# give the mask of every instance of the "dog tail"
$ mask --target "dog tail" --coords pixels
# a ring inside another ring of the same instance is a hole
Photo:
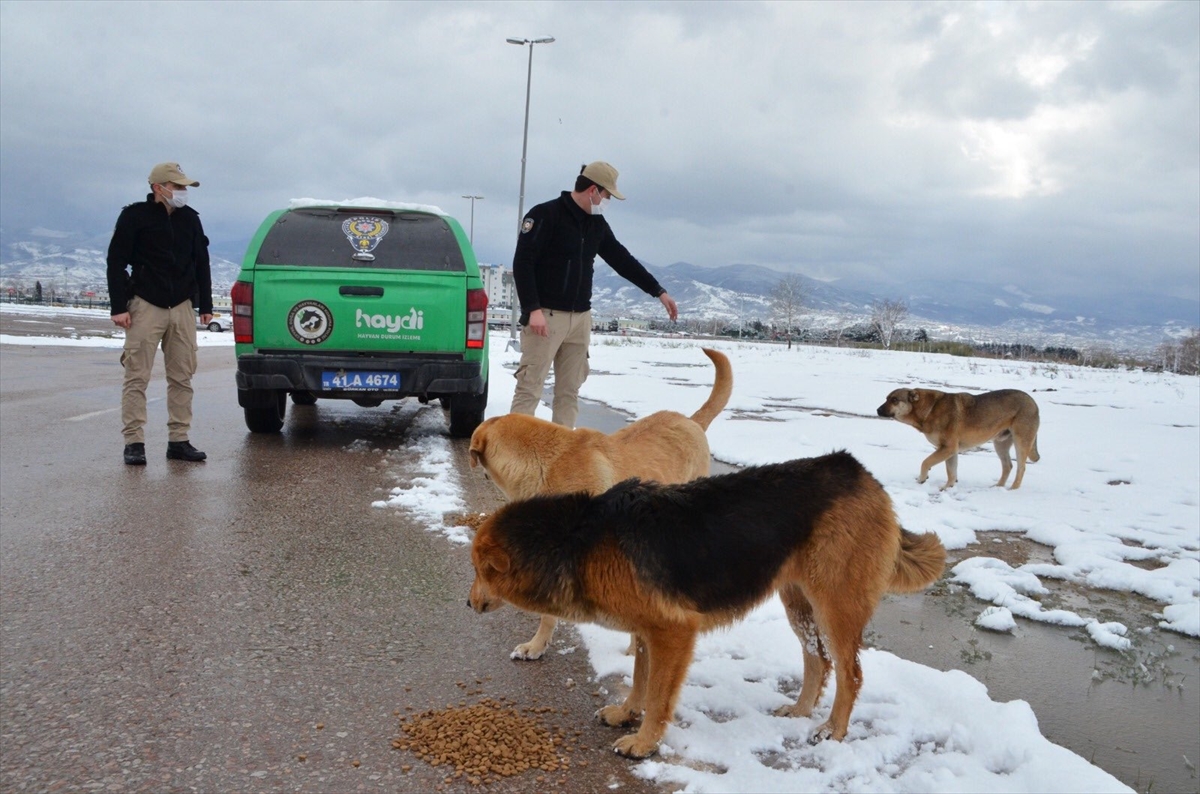
[[[716,374],[711,394],[706,402],[690,417],[706,431],[711,422],[725,407],[731,395],[733,383],[732,369],[728,359],[725,355],[715,350],[707,348],[701,348],[713,363],[716,369]]]
[[[916,592],[928,586],[940,577],[945,565],[946,553],[942,544],[934,533],[917,534],[901,529],[901,549],[896,561],[895,571],[889,589],[894,592]]]

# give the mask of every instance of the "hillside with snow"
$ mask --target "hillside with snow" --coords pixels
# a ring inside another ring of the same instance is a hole
[[[863,323],[869,318],[873,300],[905,300],[910,312],[902,327],[925,330],[931,339],[941,340],[1077,347],[1103,346],[1120,351],[1149,351],[1166,340],[1181,338],[1200,323],[1200,301],[1160,296],[1132,290],[1120,300],[1105,304],[1086,303],[1071,296],[1044,295],[1016,285],[996,286],[970,282],[906,284],[903,288],[820,281],[803,277],[805,292],[799,326],[821,330]],[[38,281],[46,294],[54,292],[106,294],[105,267],[107,235],[89,237],[37,227],[8,243],[15,235],[6,232],[0,247],[0,287],[31,292]],[[713,323],[714,327],[772,321],[770,294],[785,273],[748,263],[708,269],[682,262],[649,268],[680,305],[682,319]],[[598,260],[594,278],[593,313],[598,318],[664,319],[661,306]],[[211,247],[214,295],[227,296],[239,270],[245,242],[214,243]]]

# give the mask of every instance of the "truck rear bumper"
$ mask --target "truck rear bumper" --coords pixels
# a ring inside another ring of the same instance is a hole
[[[238,391],[272,389],[310,392],[316,395],[330,398],[363,396],[361,391],[327,390],[322,388],[322,372],[342,370],[399,373],[400,391],[373,391],[368,393],[386,400],[412,396],[432,398],[455,394],[481,394],[487,386],[481,363],[465,361],[443,361],[407,358],[379,358],[312,356],[284,356],[247,354],[238,357],[236,379]]]

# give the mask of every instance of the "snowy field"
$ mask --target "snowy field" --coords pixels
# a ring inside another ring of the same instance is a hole
[[[884,484],[908,530],[936,532],[948,548],[963,549],[983,531],[1009,532],[1052,548],[1052,560],[1013,567],[998,559],[972,556],[955,566],[949,575],[977,597],[979,627],[1004,632],[1023,619],[1083,628],[1098,645],[1122,651],[1135,638],[1129,628],[1088,613],[1043,607],[1047,580],[1065,580],[1080,588],[1140,593],[1152,607],[1144,630],[1200,636],[1200,378],[906,353],[781,346],[723,341],[707,343],[730,356],[735,378],[733,398],[708,431],[715,458],[736,465],[760,464],[848,449]],[[734,627],[702,637],[659,757],[636,765],[638,774],[688,792],[875,791],[963,792],[1128,791],[1118,779],[1042,736],[1026,701],[993,702],[982,684],[962,671],[939,671],[875,649],[863,652],[864,685],[845,741],[808,746],[806,737],[828,714],[834,689],[832,680],[813,719],[775,718],[773,709],[794,699],[802,670],[800,649],[778,600],[771,600]],[[1000,465],[990,447],[960,455],[958,486],[944,492],[945,468],[939,465],[924,485],[915,483],[920,462],[931,449],[917,430],[874,415],[889,390],[904,385],[973,392],[1014,387],[1029,391],[1041,406],[1040,463],[1030,465],[1020,491],[994,488]],[[590,375],[582,395],[638,417],[667,407],[691,414],[705,400],[713,370],[694,340],[593,338]],[[420,475],[375,506],[409,511],[454,543],[469,543],[467,530],[444,525],[443,516],[466,509],[440,411],[424,409],[404,446]],[[628,637],[594,626],[580,626],[580,632],[596,676],[630,677],[633,661],[622,653]],[[489,416],[508,411],[517,354],[506,350],[507,335],[493,335]],[[60,340],[64,344],[120,346],[120,335]],[[232,335],[200,333],[201,344],[232,344]],[[28,344],[27,337],[2,336],[0,344]]]
[[[1142,594],[1155,605],[1150,622],[1166,632],[1200,635],[1200,380],[1169,375],[916,354],[728,342],[708,343],[730,356],[736,378],[732,400],[708,431],[715,458],[739,466],[848,450],[866,465],[891,494],[903,524],[914,531],[935,531],[949,548],[964,548],[986,529],[1014,533],[1053,548],[1053,562],[1012,567],[998,559],[974,556],[958,564],[950,575],[978,597],[979,627],[1004,631],[1024,619],[1085,628],[1097,644],[1122,651],[1132,640],[1129,628],[1083,612],[1042,607],[1046,579]],[[659,757],[638,765],[641,775],[693,792],[840,791],[1128,791],[1123,782],[1042,736],[1027,702],[994,703],[983,685],[962,671],[941,672],[878,650],[863,651],[864,684],[845,743],[806,744],[807,735],[827,717],[834,689],[831,683],[813,720],[773,718],[771,711],[795,697],[802,669],[799,644],[788,626],[782,606],[775,598],[730,629],[703,636]],[[1020,491],[993,488],[1001,467],[990,447],[960,455],[958,486],[944,492],[945,466],[938,466],[924,485],[915,483],[920,462],[932,449],[913,428],[875,416],[888,391],[902,385],[974,392],[1015,387],[1029,391],[1041,406],[1040,463],[1030,465]],[[669,407],[690,414],[708,395],[713,372],[697,341],[594,337],[590,375],[582,395],[639,417]],[[466,529],[442,525],[441,515],[464,509],[456,488],[441,417],[432,412],[412,441],[423,457],[415,467],[426,475],[377,504],[424,515],[430,528],[461,544],[470,541]],[[592,665],[599,677],[632,675],[626,636],[594,626],[579,626]],[[493,335],[489,415],[504,414],[511,399],[517,353],[506,351],[506,335]]]

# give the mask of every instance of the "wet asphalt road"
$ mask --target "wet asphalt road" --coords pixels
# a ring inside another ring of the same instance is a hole
[[[0,605],[0,791],[432,791],[447,773],[392,747],[401,715],[497,696],[523,706],[555,706],[550,727],[584,731],[568,753],[573,771],[537,782],[533,772],[506,779],[486,790],[654,791],[608,749],[618,733],[594,723],[593,711],[614,696],[599,693],[583,653],[553,654],[543,662],[514,663],[507,651],[530,635],[536,620],[512,609],[480,617],[465,606],[472,573],[467,549],[370,503],[393,484],[376,457],[346,452],[355,440],[386,450],[402,449],[412,412],[323,402],[291,413],[282,436],[253,436],[246,430],[236,401],[232,347],[201,347],[192,441],[211,456],[201,465],[167,460],[161,361],[151,385],[146,468],[125,467],[120,458],[118,349],[6,346],[0,349]],[[489,483],[468,477],[470,509],[492,510],[500,501]],[[563,625],[554,648],[571,647],[571,628]],[[467,442],[455,441],[454,454],[464,463]],[[481,790],[455,780],[445,790]]]

